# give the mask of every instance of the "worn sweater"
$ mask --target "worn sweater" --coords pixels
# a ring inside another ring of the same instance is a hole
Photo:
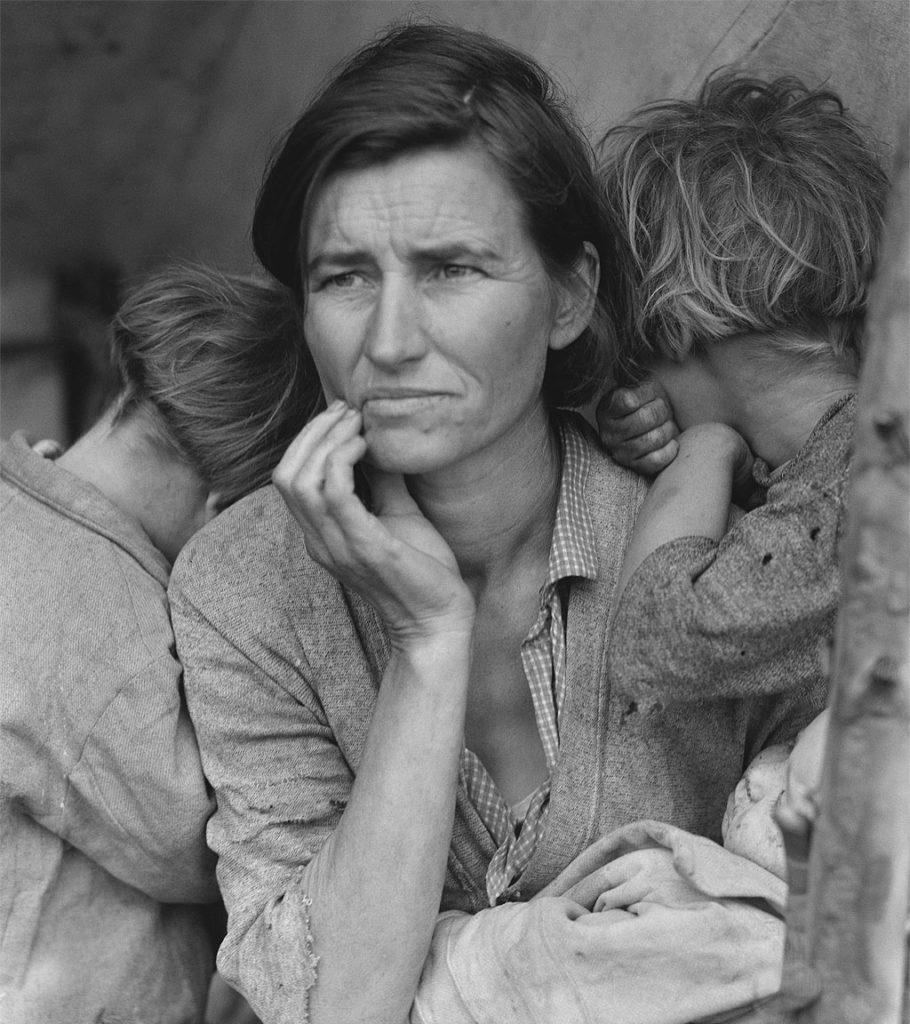
[[[796,456],[769,474],[765,463],[756,462],[756,480],[764,492],[763,504],[739,519],[719,542],[705,537],[685,537],[664,544],[646,558],[630,578],[616,614],[608,657],[608,670],[630,697],[645,704],[722,697],[757,697],[818,684],[822,676],[822,647],[831,641],[840,592],[838,548],[845,525],[848,476],[856,401],[851,395],[828,408]]]
[[[219,879],[230,916],[228,936],[219,953],[219,967],[245,993],[266,1024],[298,1022],[320,951],[308,933],[307,866],[339,821],[355,778],[390,647],[376,613],[308,557],[301,532],[274,488],[265,488],[235,505],[195,536],[176,562],[170,592],[175,631],[206,773],[216,790],[218,806],[209,829],[209,841],[219,857]],[[567,608],[567,680],[546,830],[510,897],[525,900],[544,887],[591,842],[627,822],[653,817],[717,840],[727,798],[747,764],[762,747],[793,735],[823,706],[826,691],[820,678],[766,700],[716,700],[641,715],[604,670],[617,577],[644,486],[635,474],[613,465],[590,438],[591,468],[581,494],[597,533],[597,578],[572,580]],[[441,908],[475,912],[486,906],[485,873],[496,846],[463,789],[459,789]]]
[[[185,708],[166,599],[169,564],[140,528],[94,488],[34,453],[19,434],[2,447],[0,490],[0,634],[3,648],[0,726],[0,1015],[7,1024],[66,1022],[178,1024],[201,1021],[214,959],[201,903],[218,899],[213,862],[203,835],[213,804],[203,776],[193,731]]]

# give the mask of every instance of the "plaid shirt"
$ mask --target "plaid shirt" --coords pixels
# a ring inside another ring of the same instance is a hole
[[[467,748],[462,752],[461,776],[469,798],[498,847],[487,869],[486,884],[490,904],[494,906],[527,866],[544,831],[549,806],[550,780],[559,750],[559,720],[566,686],[566,649],[564,619],[559,583],[572,577],[596,578],[597,560],[592,525],[583,496],[590,458],[584,441],[575,427],[565,421],[561,424],[562,474],[546,580],[540,591],[538,617],[521,645],[522,664],[532,697],[537,726],[546,758],[548,777],[531,795],[523,820],[518,821],[478,757]]]

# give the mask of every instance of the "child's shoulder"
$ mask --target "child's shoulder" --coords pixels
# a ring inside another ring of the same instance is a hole
[[[831,405],[819,419],[796,458],[805,462],[815,459],[823,459],[829,462],[833,457],[840,460],[848,459],[852,449],[857,403],[856,394],[852,393],[839,399]]]
[[[852,453],[857,402],[855,392],[837,400],[827,409],[818,421],[796,456],[783,466],[766,476],[765,486],[792,481],[804,482],[821,488],[825,493],[829,493],[839,501],[843,499]]]

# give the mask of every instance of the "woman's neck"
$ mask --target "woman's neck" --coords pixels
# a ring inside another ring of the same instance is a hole
[[[547,565],[560,483],[560,445],[543,405],[494,446],[440,473],[408,478],[408,486],[419,507],[451,547],[466,583],[477,594],[491,584],[523,572],[530,566]]]

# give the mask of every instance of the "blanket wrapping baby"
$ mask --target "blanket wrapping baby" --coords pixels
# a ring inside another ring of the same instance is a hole
[[[781,976],[787,884],[766,869],[708,840],[659,821],[639,821],[623,827],[593,843],[548,886],[528,902],[501,905],[472,915],[457,911],[441,913],[411,1015],[411,1024],[719,1024],[747,1015],[777,991]]]

